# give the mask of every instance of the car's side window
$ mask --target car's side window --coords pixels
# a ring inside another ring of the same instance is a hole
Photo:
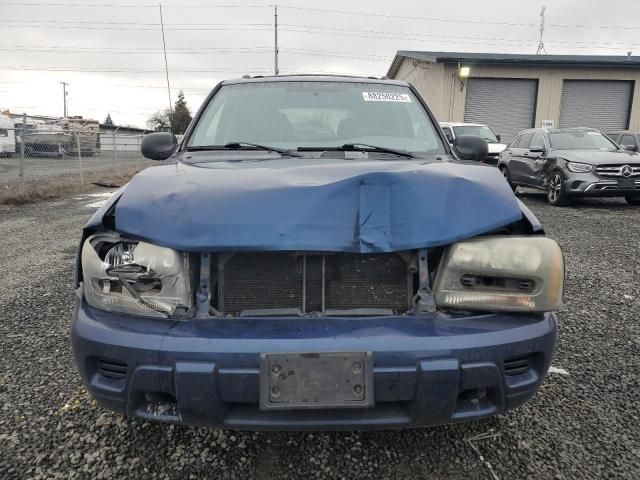
[[[520,140],[518,144],[518,148],[524,149],[528,149],[531,142],[531,140],[533,136],[533,132],[529,132],[522,135]]]
[[[513,148],[517,148],[517,146],[522,136],[518,135],[512,139],[509,143],[506,148],[508,149]]]
[[[530,147],[528,147],[532,150],[542,150],[546,148],[545,146],[544,137],[541,132],[536,132],[538,133],[535,133],[531,141]]]
[[[453,139],[454,141],[452,130],[448,127],[443,127],[443,131],[445,135],[445,136],[449,142],[449,143],[453,143]]]
[[[636,145],[635,140],[632,135],[623,135],[619,143],[624,146],[630,148],[636,148]]]

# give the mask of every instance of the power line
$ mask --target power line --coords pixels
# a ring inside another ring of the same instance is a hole
[[[327,9],[289,5],[278,5],[282,9],[287,9],[323,13],[387,18],[417,21],[452,23],[460,23],[486,25],[496,25],[520,27],[539,27],[538,23],[503,22],[484,20],[476,20],[453,18],[422,17],[416,16],[388,14],[384,13]],[[157,8],[157,4],[118,4],[110,3],[96,4],[49,2],[2,2],[2,5],[14,5],[24,7],[38,7],[42,6],[96,8]],[[240,5],[234,4],[190,5],[163,5],[164,8],[189,9],[204,9],[227,8],[250,9],[272,8],[273,4],[254,4]],[[640,26],[620,25],[596,25],[574,24],[548,24],[549,27],[564,28],[607,29],[639,30]]]
[[[457,23],[481,24],[486,25],[520,26],[525,27],[539,27],[539,24],[532,23],[500,22],[484,20],[473,20],[446,18],[407,16],[370,12],[337,10],[287,5],[279,6],[284,9],[291,9],[321,13],[329,13],[349,15],[377,17],[419,21]],[[639,30],[640,26],[602,25],[566,24],[547,24],[551,27],[562,28],[581,28],[604,29],[620,29]]]
[[[391,32],[383,32],[367,34],[362,34],[343,32],[335,32],[290,28],[280,28],[281,31],[296,33],[303,33],[321,35],[345,37],[364,38],[390,39],[395,40],[423,40],[428,38],[432,43],[450,43],[450,39],[455,37],[447,37],[440,35],[426,36],[429,34],[409,34],[401,33],[395,34]],[[512,40],[505,39],[496,41],[505,42],[509,42],[513,46],[530,46],[533,41],[521,40]],[[479,43],[475,40],[483,40],[482,38],[472,37],[456,37],[459,39],[466,39],[480,45],[491,45],[504,46],[504,43]]]
[[[2,2],[2,5],[31,6],[46,6],[69,7],[82,7],[91,8],[95,7],[102,8],[157,8],[158,4],[115,4],[111,3],[107,4],[64,3],[60,2]],[[164,5],[165,8],[248,8],[265,8],[270,6],[257,4],[251,5],[219,4],[214,4],[212,5]]]
[[[67,50],[57,49],[35,48],[22,48],[0,47],[0,51],[13,51],[29,53],[43,53],[66,54],[104,54],[127,55],[148,55],[154,53],[162,52],[162,49],[146,50],[133,50],[129,51],[107,50],[96,49],[94,50],[77,50],[71,49]],[[271,49],[263,48],[265,49],[245,50],[223,49],[207,51],[166,49],[168,53],[175,54],[203,55],[222,54],[250,54],[271,52]]]
[[[33,29],[34,28],[46,29],[95,30],[112,30],[125,31],[129,30],[134,31],[151,31],[156,32],[158,28],[142,28],[134,26],[126,26],[122,27],[114,26],[103,26],[73,25],[59,25],[53,24],[31,25],[19,25],[9,24],[7,25],[0,25],[0,28]],[[270,30],[270,24],[244,24],[240,25],[215,27],[200,27],[196,28],[190,27],[166,28],[167,31],[231,31],[249,31]]]
[[[9,19],[1,18],[0,22],[7,23],[29,23],[62,24],[91,25],[122,25],[145,26],[154,26],[159,27],[162,23],[148,22],[107,22],[85,21],[52,20],[17,19]],[[165,23],[165,26],[270,26],[270,23]]]
[[[476,37],[452,36],[437,34],[429,34],[404,32],[369,30],[347,28],[319,26],[299,24],[282,24],[282,26],[304,29],[308,29],[327,30],[331,31],[364,33],[378,35],[388,35],[414,37],[422,37],[450,39],[490,40],[491,41],[531,41],[527,39],[496,38]]]
[[[31,71],[42,71],[88,73],[164,73],[165,69],[155,70],[121,69],[103,69],[91,68],[69,67],[38,67],[22,66],[0,65],[0,70]],[[222,73],[226,72],[241,73],[246,73],[246,70],[230,69],[197,69],[191,70],[177,69],[173,69],[172,72],[177,73]],[[259,69],[250,68],[249,71],[258,73],[269,72],[272,70],[264,67]]]
[[[517,26],[533,27],[537,26],[536,24],[505,22],[499,22],[483,20],[475,20],[453,19],[429,17],[406,16],[371,12],[353,11],[337,10],[287,5],[282,5],[281,8],[289,9],[301,10],[322,13],[329,13],[350,15],[365,16],[411,20],[438,22],[463,23],[477,24],[494,25]]]

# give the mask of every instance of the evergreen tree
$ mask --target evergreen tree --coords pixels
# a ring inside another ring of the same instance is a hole
[[[109,112],[103,123],[106,126],[114,126],[114,123],[111,117]]]
[[[183,135],[192,119],[190,111],[185,99],[183,91],[180,90],[172,113],[168,108],[157,112],[151,115],[147,121],[148,128],[155,131],[169,131],[171,126],[172,132],[177,135]]]
[[[183,91],[181,89],[178,93],[178,97],[174,106],[172,122],[173,129],[173,133],[177,135],[184,134],[192,118],[191,114],[186,102]]]

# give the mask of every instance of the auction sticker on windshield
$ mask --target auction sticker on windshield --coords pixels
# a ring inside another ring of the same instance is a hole
[[[394,102],[398,102],[411,103],[411,99],[408,94],[389,92],[362,92],[363,97],[365,101],[371,101]]]

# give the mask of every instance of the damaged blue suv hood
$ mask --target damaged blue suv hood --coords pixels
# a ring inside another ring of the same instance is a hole
[[[381,161],[287,159],[259,162],[213,162],[204,167],[179,163],[149,168],[133,178],[120,197],[115,209],[115,230],[129,236],[179,250],[192,251],[252,250],[257,251],[295,250],[361,252],[388,252],[443,245],[484,233],[521,219],[522,213],[516,198],[498,170],[484,166],[445,162]]]

